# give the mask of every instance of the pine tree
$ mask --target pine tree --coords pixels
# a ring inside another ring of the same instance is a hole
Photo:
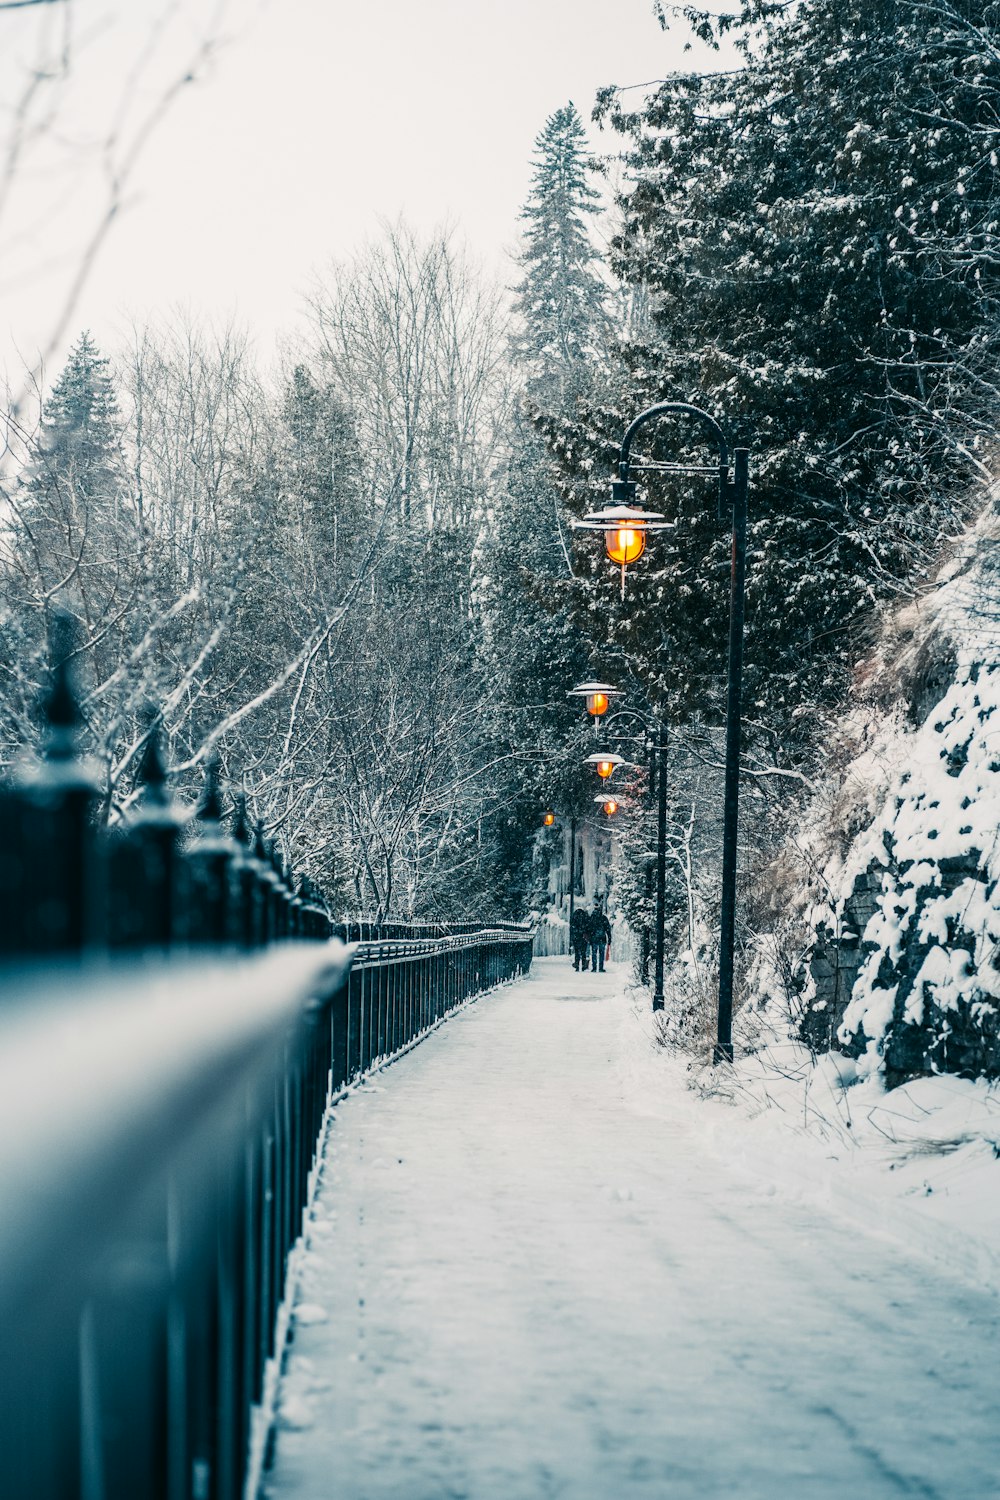
[[[929,7],[902,0],[807,0],[792,8],[753,1],[733,25],[742,38],[746,66],[712,75],[674,75],[631,115],[611,92],[603,108],[630,141],[631,188],[624,197],[625,227],[612,248],[615,273],[648,291],[655,331],[625,351],[614,399],[549,432],[571,478],[570,493],[580,508],[594,501],[591,469],[609,472],[623,424],[651,401],[691,398],[724,416],[735,440],[750,445],[753,457],[748,616],[747,719],[768,723],[788,754],[808,744],[817,706],[839,702],[881,605],[903,591],[936,554],[940,536],[977,492],[993,390],[981,377],[997,356],[998,176],[987,127],[1000,81],[1000,54],[990,45],[1000,8],[974,0]],[[712,497],[661,480],[649,486],[649,500],[679,525],[655,539],[620,635],[680,711],[706,704],[705,679],[723,676],[729,540],[712,518]],[[617,609],[612,576],[595,558],[591,602],[604,617]],[[662,427],[643,435],[642,453],[651,458],[675,456],[679,432]]]
[[[569,562],[569,533],[560,512],[555,465],[523,412],[514,419],[502,493],[482,548],[483,576],[478,593],[484,647],[492,676],[517,723],[514,737],[520,746],[534,745],[538,757],[526,769],[533,797],[567,807],[578,772],[571,741],[577,716],[566,700],[566,689],[586,671],[589,658],[588,635],[569,606],[577,592]],[[551,115],[536,140],[531,192],[520,216],[526,227],[519,263],[523,272],[515,303],[517,330],[510,341],[525,377],[528,413],[544,410],[559,420],[583,389],[595,387],[595,357],[607,333],[606,288],[599,271],[600,258],[591,237],[601,197],[588,180],[593,169],[580,116],[571,102]],[[550,710],[544,716],[523,706],[541,702]]]
[[[361,512],[362,479],[357,434],[350,412],[333,392],[319,385],[307,365],[296,365],[286,386],[282,407],[282,466],[289,523],[296,528],[299,561],[319,590],[326,594],[359,559],[355,556],[365,536]]]
[[[16,500],[15,526],[31,556],[35,583],[45,594],[62,584],[62,602],[73,608],[88,627],[95,627],[134,566],[137,548],[121,446],[121,422],[111,365],[85,331],[75,345],[43,409],[39,433]]]
[[[572,102],[549,117],[535,144],[536,158],[529,197],[520,216],[525,225],[524,242],[518,259],[523,273],[514,305],[522,327],[513,340],[515,352],[525,367],[532,391],[564,391],[578,378],[600,344],[606,317],[604,306],[606,291],[597,268],[600,258],[590,237],[600,197],[588,180],[591,169],[584,128]]]

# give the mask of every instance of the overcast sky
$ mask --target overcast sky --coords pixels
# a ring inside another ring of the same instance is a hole
[[[124,207],[103,243],[48,370],[50,379],[71,338],[86,325],[101,343],[112,344],[131,317],[142,320],[179,304],[215,318],[234,314],[251,328],[266,360],[277,332],[293,324],[302,290],[325,260],[349,255],[378,230],[378,219],[402,214],[423,230],[450,219],[476,254],[507,276],[504,255],[516,242],[518,210],[528,190],[532,143],[548,114],[572,98],[586,120],[600,84],[640,84],[693,61],[680,36],[663,36],[648,0],[220,0],[72,0],[72,62],[68,83],[47,83],[35,95],[29,120],[58,102],[51,128],[26,144],[7,201],[0,186],[0,367],[35,358],[50,340],[89,239],[107,203],[107,170],[100,144],[120,117],[118,165],[164,94],[183,77],[206,36],[221,43],[160,114],[126,187]],[[0,14],[0,87],[4,104],[3,149],[13,137],[12,107],[40,54],[51,71],[62,53],[65,4]]]

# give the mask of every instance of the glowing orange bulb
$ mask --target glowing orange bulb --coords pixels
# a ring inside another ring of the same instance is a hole
[[[555,821],[555,816],[553,812],[548,811],[543,814],[543,822],[544,826],[552,826]]]
[[[630,524],[619,526],[605,533],[605,541],[607,554],[611,560],[623,567],[636,561],[642,555],[646,543],[645,522],[631,522]]]
[[[606,814],[610,816],[616,813],[618,809],[618,803],[613,799],[609,798],[603,805],[603,809]]]
[[[588,713],[594,716],[600,716],[607,712],[609,701],[607,694],[603,692],[595,692],[588,695],[586,701],[586,705]]]
[[[607,759],[597,761],[596,768],[599,776],[604,779],[610,777],[614,770],[614,762]]]

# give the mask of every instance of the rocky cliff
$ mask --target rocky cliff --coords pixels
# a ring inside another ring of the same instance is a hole
[[[818,1051],[837,1050],[857,1059],[861,1070],[882,1068],[889,1085],[922,1073],[951,1072],[969,1076],[1000,1077],[1000,568],[995,519],[987,517],[963,541],[927,596],[895,619],[870,673],[879,683],[876,707],[856,710],[863,746],[846,768],[838,797],[832,800],[840,838],[827,836],[825,861],[812,881],[811,904],[804,910],[810,945],[799,969],[801,1034]]]

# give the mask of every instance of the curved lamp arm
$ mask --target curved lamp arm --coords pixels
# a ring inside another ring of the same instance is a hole
[[[632,442],[636,433],[651,420],[664,415],[685,415],[694,417],[706,430],[717,445],[719,455],[717,469],[719,486],[718,503],[718,515],[721,522],[726,513],[727,501],[732,502],[734,485],[730,477],[730,446],[723,428],[707,411],[691,403],[667,401],[655,404],[642,412],[630,423],[622,439],[618,468],[619,478],[612,485],[612,501],[617,504],[632,504],[635,493],[635,483],[630,479]],[[684,473],[712,472],[716,466],[709,469],[699,465],[673,464],[658,467],[671,471]],[[745,450],[736,450],[738,469],[745,460]]]
[[[616,711],[604,719],[602,727],[608,730],[616,720],[627,718],[637,721],[642,727],[645,735],[654,738],[657,742],[653,748],[659,748],[659,742],[660,738],[666,739],[665,727],[653,717],[649,717],[634,709],[622,709]]]
[[[707,428],[718,444],[719,452],[719,466],[728,470],[730,461],[729,446],[725,433],[717,421],[708,413],[690,403],[682,402],[663,402],[654,405],[638,415],[627,428],[622,440],[619,464],[619,473],[622,480],[627,482],[632,441],[637,431],[649,421],[659,416],[669,414],[684,414],[693,416]]]

